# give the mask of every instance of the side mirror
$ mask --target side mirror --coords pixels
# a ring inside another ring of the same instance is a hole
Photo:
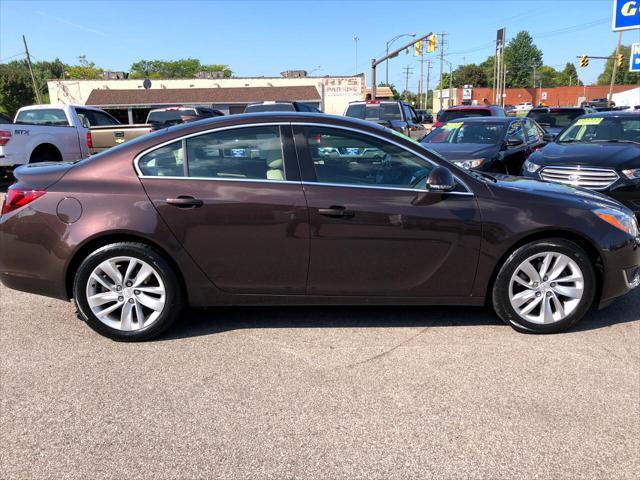
[[[542,137],[543,141],[547,142],[551,142],[554,141],[555,137],[556,136],[550,133],[546,132],[545,132]]]
[[[442,166],[435,167],[427,179],[426,186],[429,191],[442,192],[448,192],[454,190],[456,186],[454,177],[450,170]]]
[[[522,139],[518,138],[511,138],[506,141],[506,146],[509,147],[515,147],[520,146],[524,144],[524,142]]]

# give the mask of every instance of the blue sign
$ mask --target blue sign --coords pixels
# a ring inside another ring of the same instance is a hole
[[[613,25],[612,27],[613,31],[618,31],[636,29],[640,28],[640,0],[613,0]]]
[[[640,43],[635,43],[631,45],[631,52],[629,62],[629,72],[640,72]]]

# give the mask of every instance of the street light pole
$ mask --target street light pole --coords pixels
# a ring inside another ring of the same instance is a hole
[[[392,43],[402,37],[407,36],[415,37],[416,33],[412,34],[405,33],[407,34],[401,34],[396,36],[390,40],[386,42],[386,53],[387,59],[385,62],[386,67],[386,71],[385,82],[388,87],[389,85],[389,80],[388,75],[389,71],[388,66],[389,52],[389,48]]]
[[[358,70],[358,41],[360,40],[358,36],[354,36],[353,39],[353,40],[355,44],[355,73],[357,76]]]

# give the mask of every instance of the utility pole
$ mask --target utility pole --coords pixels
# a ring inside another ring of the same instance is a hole
[[[432,67],[431,62],[431,60],[427,60],[427,77],[425,95],[425,108],[428,109],[428,94],[430,86],[430,72]]]
[[[414,73],[413,72],[412,66],[408,65],[402,69],[405,76],[405,87],[404,91],[407,92],[408,92],[408,82],[410,74]]]
[[[418,102],[418,108],[424,108],[423,105],[422,100],[422,96],[424,84],[424,48],[421,49],[420,68],[420,79],[419,83]]]
[[[440,109],[442,109],[442,102],[443,78],[444,58],[444,54],[445,36],[448,35],[444,33],[440,33],[440,71],[439,87],[440,85],[439,94],[439,99]]]
[[[34,76],[32,64],[25,36],[22,36],[26,55],[29,69],[31,78],[33,83],[33,86],[36,97],[38,104],[42,103],[39,89],[36,83],[35,77]]]
[[[452,63],[448,61],[449,65],[449,107],[453,106],[453,89],[452,84],[453,80],[452,71]]]
[[[617,72],[617,62],[618,56],[620,52],[622,35],[622,31],[618,31],[618,39],[617,43],[616,52],[613,61],[613,66],[608,97],[608,106],[611,107],[612,101],[613,87],[615,83],[615,80]]]

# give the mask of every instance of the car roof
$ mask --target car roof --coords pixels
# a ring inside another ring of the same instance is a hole
[[[496,105],[460,105],[458,106],[453,106],[446,109],[445,111],[467,110],[488,110],[494,108],[500,108]]]
[[[563,107],[548,106],[544,107],[535,107],[529,111],[546,111],[555,110],[553,111],[562,110],[584,110],[584,107]]]
[[[480,117],[467,117],[459,118],[451,120],[451,122],[461,122],[484,123],[508,123],[521,120],[524,120],[524,117],[507,117],[484,116]]]
[[[640,111],[626,110],[618,110],[616,111],[604,111],[585,114],[580,118],[604,117],[636,117],[640,119]]]

